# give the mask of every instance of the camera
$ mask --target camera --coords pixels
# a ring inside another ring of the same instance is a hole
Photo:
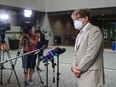
[[[4,42],[5,34],[6,30],[11,30],[10,24],[6,21],[0,21],[0,43],[4,43],[5,41]]]
[[[27,21],[25,22],[21,25],[21,31],[24,33],[28,33],[29,29],[32,29],[32,25],[33,27],[32,22]]]
[[[11,30],[10,24],[6,21],[1,21],[0,24],[0,30],[4,31],[9,30]]]

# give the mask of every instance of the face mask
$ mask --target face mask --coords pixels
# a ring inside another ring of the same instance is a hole
[[[82,22],[77,20],[75,20],[74,23],[75,30],[76,29],[80,30],[83,26]]]

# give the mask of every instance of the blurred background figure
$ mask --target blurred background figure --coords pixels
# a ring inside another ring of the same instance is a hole
[[[4,43],[2,44],[1,42],[0,46],[0,50],[3,51],[7,49],[6,44]]]
[[[41,49],[44,45],[45,47],[45,35],[41,32],[40,27],[41,26],[37,25],[35,27],[35,32],[34,32],[38,37],[38,42],[36,48],[39,49]],[[43,55],[44,51],[44,49],[40,50],[41,51],[37,54],[37,58],[38,58]],[[36,68],[37,70],[42,71],[39,66],[40,64],[39,58],[37,61],[37,65]]]
[[[0,49],[1,51],[6,49],[6,45],[4,44],[0,44]]]
[[[36,46],[38,42],[38,36],[36,34],[32,33],[32,25],[30,23],[26,23],[22,26],[23,32],[21,35],[19,45],[20,49],[23,48],[23,53],[26,53],[31,51],[36,50]],[[36,63],[36,55],[35,57],[34,53],[33,53],[23,56],[22,61],[22,66],[24,69],[24,86],[32,85],[33,83],[33,82],[32,78]]]

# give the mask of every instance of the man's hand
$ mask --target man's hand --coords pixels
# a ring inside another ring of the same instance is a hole
[[[79,78],[81,74],[81,73],[77,67],[72,67],[71,69],[73,73],[74,73],[77,78]]]

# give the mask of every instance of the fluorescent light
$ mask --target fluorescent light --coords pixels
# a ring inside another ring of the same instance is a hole
[[[5,14],[1,14],[0,17],[1,20],[7,20],[9,17],[9,15]]]
[[[24,10],[24,16],[27,17],[31,17],[32,13],[32,11],[30,10]]]

